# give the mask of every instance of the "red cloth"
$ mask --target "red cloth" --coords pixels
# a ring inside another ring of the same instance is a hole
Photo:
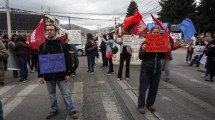
[[[30,48],[30,49],[34,50],[32,49],[38,49],[41,44],[45,41],[44,30],[45,32],[44,28],[45,24],[44,19],[44,17],[43,17],[37,26],[35,30],[31,33],[27,39],[27,43],[29,44]]]
[[[137,11],[136,11],[133,16],[132,16],[125,18],[124,23],[123,29],[125,29],[130,25],[136,22],[140,22],[138,21],[142,20],[142,15]]]
[[[61,41],[62,42],[66,42],[67,38],[67,37],[68,36],[64,35],[60,37]]]
[[[171,44],[171,51],[174,50],[175,50],[181,47],[181,45],[173,46],[175,45]],[[165,60],[171,59],[170,58],[170,51],[168,51],[166,57],[165,55]]]
[[[173,38],[170,36],[170,32],[168,28],[165,27],[161,21],[157,19],[151,14],[151,16],[155,24],[157,25],[168,34],[169,38],[169,42],[172,44],[174,44]]]
[[[112,58],[113,57],[113,53],[112,52],[109,52],[106,54],[106,58]]]
[[[141,36],[144,34],[146,34],[148,31],[147,25],[145,24],[143,20],[140,20],[132,29],[130,33],[131,34],[133,34]]]

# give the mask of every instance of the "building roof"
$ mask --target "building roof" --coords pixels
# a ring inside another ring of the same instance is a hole
[[[42,15],[31,14],[17,13],[11,13],[11,29],[14,30],[34,30],[41,19],[42,17]],[[0,12],[0,30],[6,30],[7,28],[7,20],[6,13],[4,12]]]

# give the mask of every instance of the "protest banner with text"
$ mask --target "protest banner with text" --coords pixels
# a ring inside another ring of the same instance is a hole
[[[168,50],[168,35],[166,34],[147,34],[146,37],[146,52],[167,52]]]

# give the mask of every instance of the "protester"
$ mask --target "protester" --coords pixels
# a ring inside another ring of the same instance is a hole
[[[51,102],[51,111],[46,118],[47,119],[49,119],[57,115],[58,113],[57,101],[56,94],[56,86],[57,84],[59,88],[65,103],[65,105],[72,119],[76,119],[79,117],[79,113],[75,108],[72,101],[71,96],[69,85],[69,83],[71,72],[71,61],[69,53],[69,49],[68,44],[64,43],[61,43],[60,38],[56,37],[57,32],[57,28],[55,25],[51,24],[46,26],[46,33],[47,37],[45,43],[41,44],[40,48],[39,49],[39,54],[42,55],[50,55],[62,53],[64,55],[65,61],[65,66],[64,64],[66,70],[65,72],[61,72],[45,74],[41,74],[41,70],[40,67],[46,67],[44,66],[40,66],[39,64],[38,71],[39,83],[44,84],[44,81],[46,81],[46,85],[48,90]],[[38,63],[41,64],[43,63]]]
[[[30,64],[31,69],[31,73],[34,73],[35,71],[36,69],[37,71],[38,66],[37,62],[38,64],[38,58],[39,50],[37,49],[33,49],[29,52],[31,52],[30,56],[31,54],[30,59],[31,57],[31,66]],[[34,69],[35,67],[35,70]]]
[[[186,61],[185,62],[190,64],[192,59],[192,56],[194,51],[194,47],[195,47],[193,43],[193,40],[189,40],[191,41],[186,45],[187,50]]]
[[[114,42],[114,38],[112,33],[108,33],[107,38],[107,39],[106,41],[103,37],[102,40],[106,45],[106,57],[109,63],[109,72],[108,70],[107,74],[110,75],[114,72],[113,67],[112,56],[113,58],[113,52],[112,51]]]
[[[130,72],[129,73],[130,69],[130,64],[132,53],[131,46],[127,46],[123,45],[123,37],[120,39],[122,39],[121,41],[117,41],[115,40],[116,43],[120,45],[120,64],[117,77],[117,80],[121,80],[122,78],[122,74],[124,63],[124,61],[126,61],[126,65],[125,76],[127,81],[128,81],[130,77],[129,78],[130,74],[129,76]]]
[[[196,64],[196,67],[199,67],[200,63],[200,60],[203,54],[204,48],[204,42],[202,41],[198,41],[200,42],[197,42],[196,46],[194,48],[194,55],[195,55],[191,62],[188,66],[192,66],[196,61],[197,66]]]
[[[5,72],[4,65],[4,60],[8,58],[8,56],[7,51],[2,41],[0,39],[0,85],[4,85],[5,84],[4,81]]]
[[[108,62],[106,58],[106,44],[102,41],[100,45],[99,44],[100,51],[102,55],[102,59],[103,63],[102,66],[104,67],[108,66]],[[107,36],[105,35],[103,35],[103,37],[106,41],[107,40]]]
[[[208,71],[210,75],[210,78],[207,78],[204,80],[213,82],[214,80],[213,79],[215,72],[215,39],[213,39],[209,44],[207,48],[206,47],[205,55],[208,56],[207,59],[206,64],[206,68]]]
[[[17,36],[19,37],[17,38],[15,46],[12,44],[10,42],[9,47],[9,48],[14,50],[16,54],[18,61],[19,67],[21,72],[21,76],[22,78],[18,81],[20,82],[24,82],[26,81],[28,77],[28,73],[27,64],[29,57],[30,53],[30,49],[28,44],[27,44],[25,39],[21,36]]]
[[[138,111],[143,114],[145,113],[144,107],[146,106],[147,107],[149,111],[154,112],[156,111],[153,105],[155,102],[156,97],[160,80],[161,72],[161,59],[164,59],[166,53],[160,52],[150,52],[150,53],[145,51],[146,47],[146,43],[144,41],[141,45],[139,53],[139,59],[142,60],[140,73],[139,86],[138,106]],[[150,33],[153,34],[159,34],[160,32],[160,28],[157,26],[155,26],[151,28]],[[148,95],[145,106],[145,95],[148,87],[149,87]]]
[[[95,57],[97,50],[96,52],[97,47],[95,42],[91,33],[88,33],[87,36],[87,42],[85,46],[85,52],[87,56],[88,67],[88,71],[87,72],[91,73],[89,74],[94,74],[94,69],[95,61]]]
[[[78,56],[77,53],[77,49],[74,44],[69,44],[70,50],[69,52],[71,57],[71,75],[73,78],[76,74],[76,69],[78,68],[79,62]]]
[[[170,63],[171,65],[170,61],[173,60],[172,53],[172,52],[170,51],[175,50],[181,47],[182,46],[184,45],[182,44],[176,46],[172,44],[169,43],[168,47],[168,51],[164,59],[162,60],[161,61],[161,65],[162,71],[165,71],[165,80],[163,81],[170,82],[168,83],[172,82],[172,79],[171,81],[169,77],[170,71]]]
[[[8,44],[12,44],[15,45],[15,43],[18,37],[18,35],[14,34],[13,33],[11,40]],[[19,71],[17,70],[13,70],[13,77],[16,78],[18,77]],[[10,49],[10,47],[9,50],[11,50],[12,53],[15,54],[15,51]],[[15,58],[16,59],[15,62],[16,60],[18,64],[17,58]],[[21,76],[21,71],[20,74]]]

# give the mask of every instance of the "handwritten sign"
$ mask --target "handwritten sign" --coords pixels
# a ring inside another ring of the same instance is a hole
[[[81,42],[81,30],[68,30],[68,37],[70,41],[67,43],[72,44],[81,44],[82,40]]]
[[[66,67],[65,58],[64,54],[60,53],[61,54],[53,54],[43,55],[39,55],[39,61],[40,73],[43,74],[47,74],[60,72],[64,72],[66,71]]]
[[[139,40],[139,35],[124,35],[123,38],[123,45],[126,46],[136,46],[134,45],[138,44]]]
[[[147,34],[146,37],[146,52],[167,52],[168,50],[168,35],[166,34]]]

